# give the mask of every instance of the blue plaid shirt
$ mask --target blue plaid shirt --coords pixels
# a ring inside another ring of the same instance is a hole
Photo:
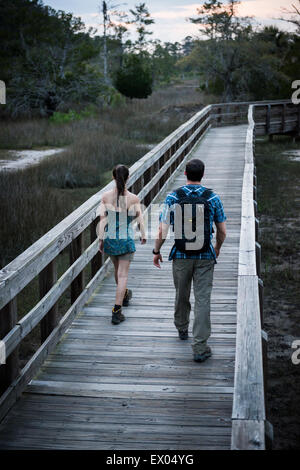
[[[226,217],[220,197],[213,192],[208,200],[211,208],[210,213],[211,239],[212,237],[212,228],[213,222],[221,223],[225,221]],[[178,200],[176,192],[168,193],[159,217],[159,221],[167,224],[171,224],[174,229],[174,214],[172,207]],[[216,260],[216,255],[212,243],[210,243],[210,249],[206,252],[190,255],[179,251],[174,244],[169,255],[169,260],[176,259],[212,259]],[[200,196],[207,188],[201,185],[188,184],[182,187],[186,194],[188,195],[195,191]]]

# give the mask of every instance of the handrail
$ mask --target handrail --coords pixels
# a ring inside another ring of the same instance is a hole
[[[236,350],[232,421],[232,433],[231,448],[235,450],[248,449],[265,449],[265,423],[266,419],[264,391],[264,380],[261,323],[259,293],[259,283],[256,260],[256,236],[253,181],[254,177],[254,133],[255,125],[253,117],[253,105],[249,105],[248,124],[245,149],[245,161],[242,192],[241,227],[240,238],[238,272],[237,317]]]

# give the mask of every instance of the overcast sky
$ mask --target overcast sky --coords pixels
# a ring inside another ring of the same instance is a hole
[[[198,30],[197,25],[192,24],[185,19],[191,16],[195,16],[197,7],[201,6],[201,2],[195,3],[188,0],[150,0],[145,2],[152,16],[155,20],[155,24],[150,27],[153,32],[152,38],[159,39],[163,41],[180,41],[187,35],[196,36]],[[274,24],[282,29],[289,30],[293,30],[293,27],[288,23],[274,19],[282,16],[281,11],[282,7],[289,8],[294,0],[243,0],[239,6],[238,11],[241,16],[254,16],[257,23],[270,25]],[[80,16],[87,26],[92,26],[98,28],[98,33],[102,34],[102,28],[99,24],[100,20],[98,16],[100,0],[44,0],[44,4],[50,5],[57,10],[60,9],[65,11],[74,13],[76,16]],[[130,0],[122,2],[117,0],[113,3],[121,5],[118,9],[127,11],[136,4],[141,3],[141,0]]]

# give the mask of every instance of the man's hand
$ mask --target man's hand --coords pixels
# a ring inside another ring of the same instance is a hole
[[[100,253],[103,253],[104,252],[103,247],[103,240],[100,240],[99,243],[99,249]]]
[[[219,249],[216,245],[214,248],[216,254],[216,258],[218,258],[220,253],[220,247]]]
[[[161,254],[158,254],[153,256],[153,263],[157,268],[161,268],[161,267],[159,262],[163,263],[163,259]]]
[[[225,222],[216,222],[217,233],[216,234],[216,243],[214,248],[216,253],[216,257],[218,257],[220,254],[220,250],[223,243],[226,237],[226,226]]]

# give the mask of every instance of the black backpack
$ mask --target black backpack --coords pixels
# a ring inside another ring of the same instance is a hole
[[[215,231],[210,226],[210,204],[208,200],[212,194],[212,189],[207,189],[199,196],[196,191],[192,191],[194,194],[192,198],[190,194],[188,196],[181,187],[175,191],[177,196],[178,200],[175,204],[174,219],[175,247],[180,251],[189,255],[197,254],[209,251],[211,238],[211,234]],[[196,223],[196,222],[198,222],[198,228]]]

